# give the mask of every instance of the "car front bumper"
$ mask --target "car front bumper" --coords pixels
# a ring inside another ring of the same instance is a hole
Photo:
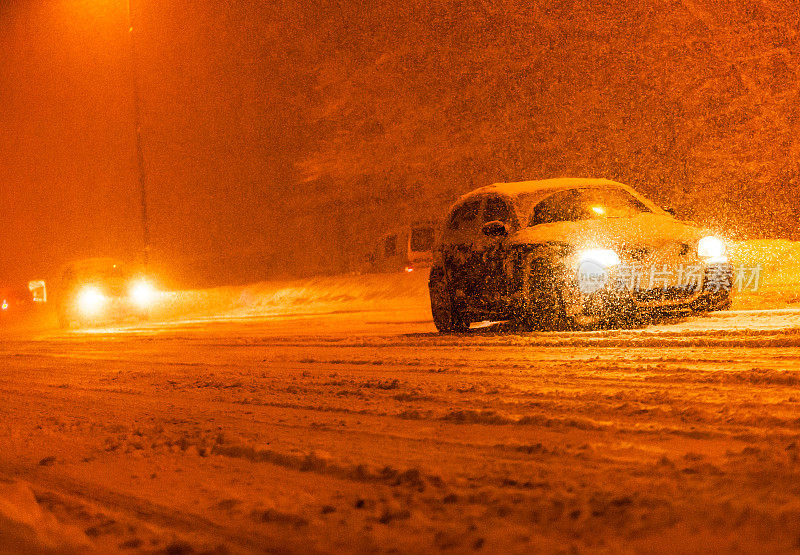
[[[562,295],[566,314],[572,317],[611,318],[624,313],[639,312],[684,313],[705,311],[723,307],[729,303],[733,286],[733,269],[728,262],[705,265],[686,283],[665,280],[661,282],[651,274],[645,280],[629,281],[618,271],[610,271],[603,286],[588,293],[577,279],[566,284]]]
[[[84,311],[79,308],[78,304],[74,299],[69,305],[65,312],[66,317],[70,320],[80,323],[82,325],[101,325],[122,322],[132,319],[139,319],[148,316],[150,309],[138,306],[133,300],[126,296],[114,296],[105,298],[102,304],[92,311]]]

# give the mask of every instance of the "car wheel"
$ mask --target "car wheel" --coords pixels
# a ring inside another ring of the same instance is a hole
[[[464,332],[469,329],[469,324],[462,315],[453,301],[451,292],[442,268],[432,268],[429,280],[429,289],[432,315],[435,326],[440,333],[455,333]]]
[[[732,300],[730,292],[724,291],[714,296],[709,304],[709,311],[718,311],[729,310],[732,304]]]

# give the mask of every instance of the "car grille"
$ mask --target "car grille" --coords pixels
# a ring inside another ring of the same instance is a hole
[[[633,297],[636,302],[644,304],[672,304],[684,301],[691,302],[698,293],[697,284],[685,286],[672,286],[633,291]],[[703,279],[702,291],[706,293],[726,292],[731,290],[733,283],[732,269],[726,264],[712,266],[706,269]]]
[[[691,287],[665,287],[652,289],[635,291],[633,296],[635,300],[640,303],[656,303],[673,302],[685,300],[689,300],[696,295],[696,289]]]

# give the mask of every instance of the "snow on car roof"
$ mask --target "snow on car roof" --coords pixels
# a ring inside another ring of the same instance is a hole
[[[495,192],[511,196],[516,196],[520,194],[545,190],[562,189],[578,187],[606,186],[610,185],[629,189],[629,187],[621,183],[606,179],[598,178],[554,178],[552,179],[523,181],[519,182],[501,183],[497,183],[477,189],[463,196],[466,197],[475,194],[480,194],[490,192]]]
[[[462,196],[452,205],[451,209],[475,196],[492,192],[516,198],[522,195],[528,195],[524,206],[518,206],[517,210],[521,210],[523,218],[527,215],[527,211],[538,201],[561,189],[613,186],[624,190],[631,194],[651,210],[656,213],[665,213],[662,209],[631,187],[622,183],[603,178],[585,178],[564,177],[550,179],[503,183],[497,183],[474,190]]]
[[[664,210],[629,186],[619,182],[603,178],[586,178],[562,177],[549,179],[504,183],[497,183],[479,188],[463,195],[452,204],[449,210],[450,214],[465,202],[475,197],[488,193],[495,193],[512,198],[519,221],[526,221],[534,205],[557,191],[572,188],[615,187],[626,191],[641,202],[652,212],[659,214],[666,214]]]

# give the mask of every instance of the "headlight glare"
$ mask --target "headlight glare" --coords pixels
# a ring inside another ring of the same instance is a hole
[[[620,263],[620,259],[618,254],[614,250],[608,249],[589,249],[581,252],[580,255],[580,262],[593,262],[607,268],[621,264]]]
[[[85,286],[80,291],[77,297],[77,305],[80,312],[86,316],[93,316],[98,314],[102,309],[106,301],[106,298],[100,289],[94,286]]]
[[[726,253],[725,243],[716,237],[712,236],[704,236],[698,243],[698,256],[702,258],[709,259],[709,261],[723,261]]]
[[[154,302],[156,295],[156,289],[148,280],[140,280],[135,282],[131,285],[129,293],[132,301],[135,305],[141,309],[149,308]]]

